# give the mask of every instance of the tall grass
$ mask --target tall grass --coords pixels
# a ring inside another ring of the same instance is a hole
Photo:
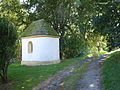
[[[104,89],[107,90],[120,90],[120,51],[116,51],[118,52],[115,52],[109,55],[105,62],[104,62],[102,70],[103,70],[102,76],[103,74],[103,79]]]

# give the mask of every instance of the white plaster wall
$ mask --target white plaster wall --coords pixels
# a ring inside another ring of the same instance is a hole
[[[59,55],[59,38],[45,37],[36,37],[38,38],[34,38],[22,39],[22,61],[49,61],[56,60],[60,60]],[[33,51],[32,53],[28,53],[28,43],[30,40],[33,44]]]

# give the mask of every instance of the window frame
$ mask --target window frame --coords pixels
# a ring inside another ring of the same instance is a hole
[[[29,54],[33,52],[33,45],[32,41],[29,41],[28,44],[28,52]]]

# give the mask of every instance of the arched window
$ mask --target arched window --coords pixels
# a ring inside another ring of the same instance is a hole
[[[28,43],[28,53],[32,53],[33,51],[33,45],[31,41],[29,42]]]

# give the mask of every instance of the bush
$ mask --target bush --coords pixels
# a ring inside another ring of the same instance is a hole
[[[81,39],[81,38],[74,36],[68,36],[70,35],[67,36],[60,40],[61,48],[60,46],[61,52],[61,57],[62,59],[69,58],[73,58],[78,56],[87,52],[87,44],[85,43],[86,42]]]
[[[9,63],[9,62],[13,57],[15,50],[15,44],[17,37],[17,32],[14,26],[8,19],[4,18],[1,18],[0,16],[0,75],[2,82],[2,83],[6,83],[7,81],[7,71]]]

